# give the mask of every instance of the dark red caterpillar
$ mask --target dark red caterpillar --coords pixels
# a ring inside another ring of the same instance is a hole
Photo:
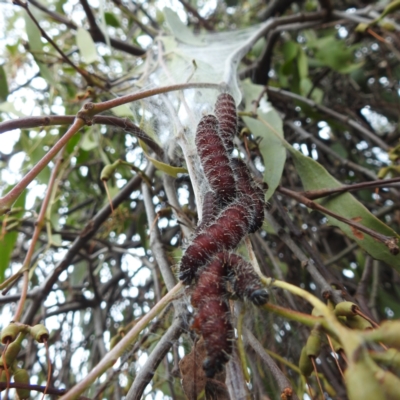
[[[208,356],[203,365],[207,377],[213,377],[215,373],[219,372],[227,361],[232,350],[233,331],[230,319],[229,307],[227,301],[227,294],[226,282],[228,276],[235,295],[243,299],[248,299],[257,305],[264,305],[268,300],[268,293],[250,264],[238,255],[223,252],[216,254],[200,275],[194,292],[192,296],[192,305],[199,309],[192,327],[202,334],[206,344]]]
[[[229,157],[222,139],[218,134],[219,126],[217,118],[212,115],[207,115],[202,118],[199,123],[197,128],[195,141],[198,153],[206,176],[211,188],[215,192],[222,207],[230,203],[236,196],[236,188],[234,176],[230,163]]]
[[[195,276],[200,267],[204,266],[216,253],[223,251],[235,249],[243,238],[248,232],[253,216],[254,211],[253,206],[253,200],[248,196],[242,196],[239,200],[226,207],[210,225],[196,236],[183,255],[180,268],[179,277],[185,284],[189,284]]]
[[[198,233],[204,229],[213,222],[219,213],[218,201],[214,192],[208,191],[205,195],[203,200],[202,211],[202,218],[200,222],[196,228],[195,233]]]
[[[258,275],[256,274],[252,265],[237,254],[231,254],[225,259],[228,267],[228,273],[234,293],[241,299],[248,299],[254,304],[258,306],[265,304],[268,300],[269,296],[268,292],[264,287]]]
[[[264,219],[264,194],[262,190],[255,184],[251,176],[248,168],[244,161],[240,159],[232,159],[231,164],[235,174],[237,186],[237,190],[239,195],[246,195],[251,197],[253,201],[254,209],[253,217],[250,226],[249,233],[253,233],[257,231],[262,226]]]
[[[192,328],[201,333],[206,344],[208,358],[203,362],[203,368],[207,377],[211,378],[218,372],[222,370],[224,364],[227,362],[232,351],[232,342],[234,338],[233,328],[230,319],[229,305],[227,300],[226,291],[226,266],[224,253],[219,253],[208,265],[199,278],[194,292],[192,295],[192,305],[198,309]]]
[[[231,95],[227,93],[224,93],[219,95],[216,102],[214,111],[217,118],[219,122],[220,129],[219,131],[224,143],[227,150],[229,154],[233,151],[233,138],[237,132],[237,127],[238,123],[236,107],[235,101]]]
[[[218,97],[215,107],[216,117],[209,115],[202,118],[197,128],[196,137],[196,145],[203,168],[212,190],[206,193],[203,204],[203,217],[196,230],[196,236],[186,250],[181,260],[179,279],[188,285],[195,277],[197,281],[192,298],[192,305],[198,309],[193,326],[203,337],[207,348],[207,358],[202,365],[207,377],[212,377],[221,370],[231,354],[234,335],[230,317],[227,284],[228,279],[235,295],[242,299],[248,299],[256,305],[265,304],[268,300],[268,293],[250,264],[241,257],[228,251],[235,249],[246,234],[254,232],[260,228],[264,219],[264,193],[253,181],[246,165],[242,160],[230,160],[228,153],[233,150],[233,139],[237,129],[237,119],[236,108],[233,98],[227,94],[223,94]]]

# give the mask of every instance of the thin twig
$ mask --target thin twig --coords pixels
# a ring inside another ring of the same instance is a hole
[[[335,303],[342,301],[342,299],[336,291],[332,289],[331,285],[324,278],[314,265],[313,260],[306,256],[306,255],[289,235],[284,230],[270,213],[266,213],[266,218],[269,223],[275,231],[279,237],[289,248],[301,263],[302,267],[305,267],[312,277],[314,281],[320,289],[322,293],[332,298]]]
[[[185,319],[182,315],[176,317],[171,325],[151,352],[145,363],[137,374],[126,396],[126,400],[138,400],[142,398],[142,395],[146,387],[154,376],[154,373],[162,360],[168,352],[175,341],[180,337],[185,325]]]
[[[84,121],[79,118],[76,118],[73,123],[67,131],[53,146],[43,157],[4,197],[0,198],[0,215],[3,213],[8,211],[12,205],[24,190],[48,164],[61,149],[66,145],[70,138],[74,136],[84,125]]]
[[[16,279],[23,274],[23,284],[20,297],[16,311],[13,318],[13,321],[19,321],[25,304],[29,283],[29,267],[35,247],[37,241],[44,224],[45,217],[50,200],[52,196],[52,192],[54,187],[59,169],[63,161],[62,153],[61,152],[57,159],[50,177],[46,193],[36,222],[35,227],[29,247],[22,266],[20,270],[16,275]],[[3,283],[0,287],[4,287]],[[15,278],[11,281],[14,282]]]
[[[65,62],[69,65],[85,79],[88,85],[97,86],[103,89],[107,89],[105,85],[101,85],[100,82],[101,78],[97,76],[97,79],[93,79],[90,73],[74,64],[69,58],[61,49],[57,44],[46,32],[41,26],[37,19],[35,17],[30,10],[28,4],[20,0],[14,0],[13,3],[25,9],[29,16],[32,20],[39,30],[43,38],[45,38],[54,48],[60,55]]]
[[[347,218],[343,217],[338,214],[333,212],[317,203],[303,196],[298,193],[282,187],[277,187],[279,192],[288,196],[296,200],[311,209],[319,211],[349,225],[357,230],[365,233],[376,239],[386,245],[391,253],[395,255],[399,254],[399,249],[397,245],[397,238],[393,237],[389,237],[371,229],[364,226],[354,221]]]
[[[383,179],[365,182],[349,185],[344,185],[340,187],[336,188],[331,188],[321,189],[310,191],[298,192],[303,196],[311,200],[313,200],[332,195],[337,194],[369,188],[385,187],[389,187],[393,184],[400,183],[400,176],[395,178],[387,179]]]
[[[377,136],[377,135],[370,131],[354,120],[332,109],[322,105],[316,103],[312,100],[291,92],[285,90],[272,87],[268,87],[267,90],[268,95],[272,97],[279,97],[287,98],[305,103],[310,107],[331,116],[337,120],[345,124],[350,126],[372,141],[374,143],[387,152],[389,150],[389,146]]]
[[[176,285],[176,281],[172,273],[170,264],[163,245],[162,243],[158,226],[155,226],[150,232],[150,246],[154,257],[157,263],[166,286],[169,291]],[[153,222],[156,217],[154,209],[154,205],[152,199],[152,195],[150,189],[146,183],[142,183],[142,187],[143,199],[144,203],[149,227],[151,227]]]
[[[301,135],[302,139],[308,139],[315,143],[319,149],[323,150],[327,154],[332,157],[336,159],[344,166],[346,166],[362,174],[363,174],[371,179],[376,180],[377,176],[373,171],[367,168],[361,166],[347,159],[342,157],[336,152],[334,150],[312,135],[300,126],[298,126],[291,121],[286,121],[284,125],[289,127],[293,130]]]
[[[89,388],[92,383],[116,363],[118,359],[137,338],[150,321],[156,317],[174,298],[182,288],[182,283],[180,282],[166,294],[161,301],[156,304],[148,313],[144,315],[136,325],[129,331],[115,347],[109,351],[103,359],[87,374],[83,380],[78,383],[58,400],[72,400],[77,398],[82,393]]]
[[[70,264],[79,252],[84,246],[94,235],[102,225],[109,217],[111,213],[111,208],[109,204],[106,204],[86,225],[71,245],[63,259],[57,264],[54,270],[47,278],[39,290],[35,291],[36,295],[23,319],[26,324],[31,324],[36,313],[43,301],[48,295],[62,272],[67,269]],[[141,175],[136,175],[127,183],[113,199],[113,206],[116,210],[120,204],[128,198],[133,191],[139,189],[142,179]],[[151,164],[146,170],[146,174],[151,174],[154,168]]]
[[[261,358],[268,368],[278,385],[279,389],[283,393],[289,387],[292,391],[292,400],[299,400],[294,390],[293,389],[291,384],[283,372],[279,368],[269,354],[266,352],[261,344],[249,329],[244,328],[244,335],[246,343],[253,348],[257,355]]]

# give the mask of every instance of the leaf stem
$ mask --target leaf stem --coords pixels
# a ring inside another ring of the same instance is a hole
[[[17,279],[22,273],[23,277],[23,282],[20,299],[13,319],[14,322],[19,321],[24,307],[27,295],[29,283],[29,267],[37,240],[43,227],[47,209],[51,198],[54,185],[55,184],[58,172],[63,160],[62,152],[60,153],[54,167],[49,180],[47,191],[40,210],[30,244],[22,266],[20,270],[17,274]],[[14,278],[13,282],[15,282]]]

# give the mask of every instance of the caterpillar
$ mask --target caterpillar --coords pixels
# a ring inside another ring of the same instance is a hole
[[[252,220],[249,229],[249,233],[253,233],[257,231],[262,226],[264,219],[264,195],[262,190],[254,183],[251,177],[250,172],[247,166],[242,159],[232,159],[231,164],[234,170],[237,186],[238,193],[242,195],[246,195],[251,197],[253,201],[254,211]]]
[[[195,141],[198,153],[206,176],[211,188],[215,192],[222,208],[236,198],[236,188],[234,176],[230,163],[229,157],[222,139],[218,134],[219,126],[217,118],[212,115],[205,115],[200,121],[197,127]]]
[[[199,268],[203,266],[217,253],[224,250],[232,250],[236,248],[249,229],[254,213],[253,200],[248,196],[242,196],[241,199],[227,206],[210,225],[196,236],[186,250],[181,260],[179,277],[185,284],[189,284],[195,276]]]
[[[268,301],[269,295],[268,291],[264,287],[259,277],[255,272],[251,264],[245,260],[240,256],[236,254],[230,254],[226,261],[229,268],[228,272],[228,276],[231,282],[234,293],[241,299],[249,299],[254,305],[260,306],[264,304]]]
[[[192,328],[201,333],[206,344],[207,352],[207,357],[203,364],[203,368],[207,377],[211,378],[218,372],[222,370],[224,364],[227,362],[232,351],[232,342],[234,338],[234,333],[230,318],[230,313],[226,293],[226,266],[224,253],[219,253],[208,265],[199,277],[194,293],[192,295],[192,305],[198,309]]]
[[[198,233],[204,229],[212,222],[213,222],[217,215],[219,210],[218,205],[217,199],[215,193],[212,191],[208,191],[205,195],[203,200],[202,211],[202,218],[200,222],[196,228],[195,233]]]
[[[219,123],[220,128],[219,132],[222,139],[229,154],[233,151],[233,138],[237,132],[237,127],[238,123],[236,107],[235,101],[231,95],[227,93],[223,93],[218,96],[215,106],[214,111]]]
[[[227,301],[227,280],[229,279],[236,295],[240,298],[247,298],[256,305],[264,305],[268,300],[268,293],[250,264],[238,255],[221,252],[216,254],[199,276],[197,284],[192,296],[191,304],[199,310],[191,327],[201,333],[206,344],[207,358],[203,364],[206,376],[213,377],[215,373],[219,372],[228,360],[232,350],[233,331],[230,319],[229,307]]]
[[[189,285],[195,277],[197,281],[192,297],[192,305],[198,310],[192,328],[201,333],[206,344],[207,356],[202,366],[207,377],[211,378],[222,369],[232,351],[232,343],[234,339],[234,333],[230,317],[228,283],[236,296],[250,301],[256,305],[264,305],[268,300],[268,291],[263,287],[262,283],[250,264],[238,255],[228,252],[235,249],[246,234],[256,232],[261,226],[264,219],[264,193],[253,181],[249,170],[244,162],[238,159],[231,160],[229,156],[233,149],[233,139],[237,129],[237,116],[235,102],[230,94],[222,94],[218,97],[215,107],[216,116],[208,115],[201,119],[197,128],[195,141],[204,172],[211,188],[204,197],[202,219],[196,229],[194,238],[182,257],[179,272],[179,279]]]

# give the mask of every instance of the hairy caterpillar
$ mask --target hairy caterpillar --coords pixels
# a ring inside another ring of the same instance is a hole
[[[219,131],[221,137],[229,154],[233,151],[233,138],[237,132],[237,127],[238,123],[237,118],[237,114],[235,101],[231,95],[227,93],[223,93],[218,96],[215,106],[214,111],[219,123],[220,130]]]
[[[231,160],[229,154],[233,149],[233,138],[237,129],[237,118],[235,102],[229,94],[222,94],[218,97],[215,107],[216,117],[209,115],[201,119],[196,132],[196,146],[206,177],[212,190],[206,193],[203,203],[203,217],[196,230],[196,234],[192,242],[187,248],[181,260],[179,278],[188,285],[195,277],[197,281],[192,297],[192,305],[198,309],[192,328],[198,331],[203,336],[207,350],[207,357],[203,364],[203,368],[207,377],[212,377],[222,369],[232,351],[232,344],[234,333],[230,318],[230,311],[228,301],[228,280],[235,295],[242,299],[248,299],[256,305],[264,305],[268,300],[268,292],[253,269],[251,264],[238,255],[228,252],[236,248],[245,235],[257,231],[264,221],[264,192],[255,184],[245,163],[238,159]]]
[[[247,166],[243,160],[237,159],[232,159],[231,164],[234,170],[237,186],[238,194],[246,195],[251,197],[253,201],[254,209],[253,217],[249,229],[249,233],[253,233],[257,231],[262,226],[264,219],[264,196],[263,192],[253,181],[251,177],[250,172]]]
[[[203,364],[203,368],[207,377],[212,377],[218,372],[222,370],[223,366],[228,360],[232,350],[232,342],[234,337],[233,328],[230,319],[229,305],[227,301],[226,290],[226,266],[224,253],[219,253],[208,265],[199,277],[196,288],[192,296],[192,305],[198,309],[198,312],[192,327],[201,333],[206,344],[207,352],[207,357]]]
[[[205,115],[200,121],[197,128],[195,141],[198,153],[206,176],[211,188],[217,195],[222,207],[231,202],[236,196],[236,188],[234,176],[230,163],[229,157],[222,139],[219,135],[219,126],[217,118],[212,115]]]
[[[250,264],[238,255],[221,252],[216,254],[200,275],[195,289],[192,295],[192,305],[199,309],[192,327],[201,333],[206,343],[208,357],[202,366],[208,377],[213,377],[215,373],[219,372],[228,360],[232,350],[233,331],[230,319],[229,307],[227,301],[227,290],[226,285],[228,278],[231,282],[231,286],[238,297],[248,299],[257,305],[264,305],[268,300],[268,293]]]
[[[211,191],[207,191],[205,195],[203,200],[202,211],[202,218],[200,222],[196,228],[195,233],[199,233],[201,231],[214,221],[219,212],[218,203],[215,193]]]
[[[269,296],[268,292],[264,287],[259,277],[255,272],[251,264],[245,260],[240,256],[236,254],[230,254],[226,261],[229,267],[228,274],[235,294],[242,299],[247,299],[258,306],[265,304],[268,300]]]
[[[212,223],[195,237],[183,256],[181,262],[179,277],[185,284],[189,284],[195,276],[198,269],[206,264],[216,253],[226,250],[232,250],[236,248],[249,229],[254,213],[253,200],[248,196],[242,196],[239,200],[234,202],[224,209]]]

